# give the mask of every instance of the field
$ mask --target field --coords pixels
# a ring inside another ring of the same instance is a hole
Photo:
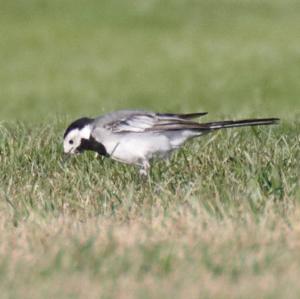
[[[300,298],[300,255],[300,67],[300,2],[291,0],[210,0],[86,1],[52,0],[1,1],[0,21],[0,298],[217,298]],[[81,116],[93,116],[121,108],[139,108],[165,112],[184,112],[209,111],[202,121],[256,117],[281,117],[279,126],[236,129],[221,131],[190,142],[167,161],[154,161],[149,178],[142,180],[134,166],[127,166],[89,153],[64,161],[62,155],[62,135],[69,122]]]

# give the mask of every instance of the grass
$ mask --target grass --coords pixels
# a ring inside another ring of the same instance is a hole
[[[299,298],[300,290],[298,279],[300,272],[299,238],[300,160],[299,52],[300,8],[298,1],[229,1],[87,1],[84,5],[79,1],[60,1],[19,0],[2,3],[0,14],[0,104],[0,284],[1,298],[284,298]],[[84,115],[92,115],[127,107],[175,112],[210,111],[204,120],[247,117],[282,117],[280,126],[226,130],[195,140],[173,155],[170,161],[154,161],[148,181],[141,180],[134,166],[123,165],[108,159],[96,159],[91,152],[63,162],[61,141],[64,128],[74,118]]]
[[[124,166],[107,159],[95,159],[93,154],[82,155],[63,164],[59,134],[59,130],[54,123],[52,127],[28,128],[18,125],[2,128],[1,151],[1,260],[0,265],[2,298],[81,298],[87,296],[91,298],[139,298],[192,297],[235,298],[243,297],[280,298],[289,294],[296,299],[300,291],[297,281],[300,263],[299,248],[299,124],[291,125],[284,124],[275,128],[230,130],[193,142],[173,156],[170,162],[159,162],[154,164],[149,181],[141,181],[134,166]]]

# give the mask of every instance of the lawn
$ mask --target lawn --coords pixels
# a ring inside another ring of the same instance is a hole
[[[255,298],[300,298],[300,254],[300,83],[300,2],[290,0],[235,1],[231,0],[192,1],[172,0],[124,1],[16,0],[1,3],[0,20],[0,291],[1,298]],[[235,129],[217,132],[192,141],[166,161],[154,161],[149,178],[145,181],[139,177],[135,167],[121,164],[89,153],[64,161],[62,157],[62,135],[69,122],[81,116],[93,116],[121,108],[139,108],[165,112],[184,112],[209,111],[202,121],[254,117],[281,117],[281,122],[278,126]]]

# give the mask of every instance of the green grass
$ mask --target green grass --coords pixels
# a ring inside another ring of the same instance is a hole
[[[0,298],[272,298],[299,298],[300,254],[299,246],[300,222],[300,143],[299,58],[300,6],[298,1],[287,0],[239,1],[173,1],[68,1],[17,0],[1,3],[0,18],[0,239]],[[154,161],[149,179],[141,180],[135,167],[125,165],[87,153],[64,162],[62,156],[62,134],[68,123],[79,116],[92,116],[120,108],[142,108],[165,112],[209,111],[204,121],[245,117],[282,117],[280,126],[234,129],[215,133],[190,142],[167,161]]]
[[[83,5],[80,1],[27,1],[17,0],[2,3],[0,15],[1,54],[1,101],[7,103],[1,109],[1,118],[8,118],[42,121],[46,114],[49,119],[53,114],[73,116],[98,113],[124,107],[138,107],[174,111],[207,110],[211,112],[233,116],[254,116],[276,115],[287,118],[287,114],[299,115],[299,42],[297,37],[300,30],[299,14],[300,8],[298,1],[225,1],[143,1],[89,1]]]

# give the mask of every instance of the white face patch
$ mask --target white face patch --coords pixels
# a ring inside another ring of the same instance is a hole
[[[64,153],[71,154],[75,154],[77,151],[81,143],[81,140],[84,139],[89,139],[90,137],[91,132],[91,128],[89,124],[81,129],[80,130],[76,128],[70,131],[64,139],[63,148],[64,146]]]

